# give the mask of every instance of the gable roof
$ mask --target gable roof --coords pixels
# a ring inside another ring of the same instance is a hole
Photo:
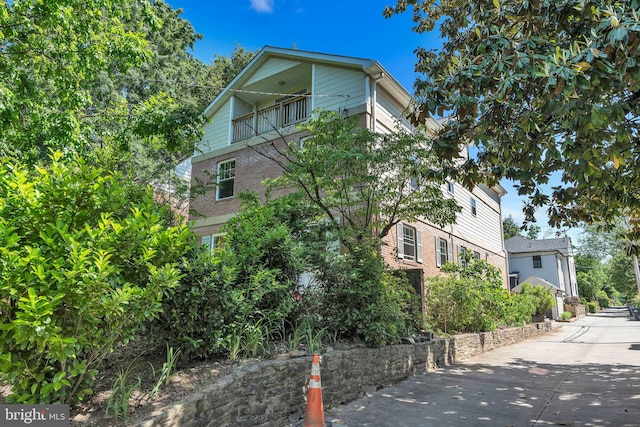
[[[505,248],[509,254],[542,252],[558,252],[564,256],[573,256],[570,238],[566,237],[550,239],[531,240],[520,236],[515,236],[505,241],[504,244]]]
[[[531,276],[522,282],[518,285],[511,289],[512,292],[518,293],[522,291],[522,286],[524,283],[528,283],[534,286],[541,286],[549,289],[553,289],[564,294],[565,292],[550,282],[542,278],[535,276]]]
[[[254,73],[271,58],[282,58],[318,64],[332,65],[360,70],[377,81],[379,85],[390,93],[404,104],[408,106],[413,97],[379,62],[369,59],[322,53],[269,46],[264,46],[256,55],[219,95],[206,107],[203,113],[205,117],[210,118],[226,100],[242,89]],[[433,127],[440,127],[440,123],[431,117]]]

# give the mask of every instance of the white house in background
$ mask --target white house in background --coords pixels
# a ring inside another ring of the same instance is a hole
[[[550,283],[554,288],[559,299],[565,296],[578,296],[575,263],[570,238],[566,237],[551,239],[531,240],[518,236],[505,240],[504,244],[508,255],[509,276],[510,290],[516,290],[518,285],[527,281],[535,285],[535,278],[541,279],[546,283]],[[559,306],[562,306],[561,299]]]
[[[357,116],[363,127],[380,133],[393,132],[398,123],[411,131],[412,127],[406,118],[412,95],[375,60],[280,48],[267,46],[263,48],[229,85],[203,112],[209,120],[203,130],[204,135],[192,159],[192,180],[205,180],[212,175],[217,176],[217,188],[195,198],[191,206],[200,215],[191,217],[193,228],[203,244],[213,246],[224,241],[224,224],[240,210],[239,192],[252,189],[262,195],[266,191],[260,184],[264,179],[278,176],[282,171],[276,163],[257,153],[257,148],[266,149],[275,142],[299,143],[306,136],[295,126],[311,118],[312,111],[320,109],[340,112],[344,116]],[[471,192],[457,183],[451,182],[442,187],[443,197],[455,198],[463,208],[455,224],[442,228],[424,221],[398,224],[388,235],[383,250],[384,259],[394,268],[412,270],[422,276],[442,275],[441,266],[448,261],[459,262],[458,254],[464,249],[502,270],[505,288],[507,284],[507,266],[502,235],[501,196],[507,192],[498,185],[491,187],[478,185]],[[425,126],[431,133],[442,126],[438,121],[429,118]]]

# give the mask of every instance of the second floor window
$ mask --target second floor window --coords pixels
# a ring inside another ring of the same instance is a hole
[[[471,199],[470,203],[471,213],[474,216],[478,215],[477,214],[477,204],[476,199],[472,198]]]
[[[535,256],[533,256],[533,267],[536,268],[542,268],[542,263],[541,256],[539,255]]]
[[[235,167],[235,159],[231,159],[223,162],[218,163],[217,182],[217,200],[228,198],[234,195]]]

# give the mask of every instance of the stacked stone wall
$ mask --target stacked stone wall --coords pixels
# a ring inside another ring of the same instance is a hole
[[[270,360],[249,365],[213,383],[203,391],[194,394],[182,401],[162,409],[136,425],[140,427],[173,426],[190,426],[279,427],[292,425],[304,417],[306,389],[310,372],[311,356],[286,360]],[[322,355],[321,366],[321,377],[324,407],[328,409],[360,398],[379,389],[396,383],[417,374],[433,370],[499,347],[516,343],[549,331],[552,327],[550,321],[521,327],[474,334],[464,334],[432,341],[375,348],[357,348],[341,351],[331,351]]]

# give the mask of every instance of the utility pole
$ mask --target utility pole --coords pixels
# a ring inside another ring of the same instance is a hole
[[[639,267],[637,255],[635,253],[632,255],[634,270],[636,281],[638,292],[639,295],[640,293],[640,267]]]

